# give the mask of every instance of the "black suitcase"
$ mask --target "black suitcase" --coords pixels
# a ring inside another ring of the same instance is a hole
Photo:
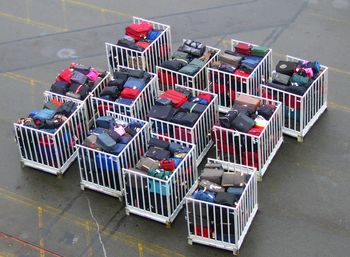
[[[298,63],[297,62],[285,61],[279,61],[277,65],[276,66],[276,72],[284,74],[290,76],[292,76],[296,67]]]
[[[164,149],[168,149],[169,145],[169,142],[166,142],[166,141],[155,138],[151,138],[149,142],[149,146],[152,147],[156,147]]]
[[[275,110],[275,108],[271,106],[266,105],[262,104],[264,105],[259,106],[257,110],[258,114],[259,115],[260,115],[266,119],[267,120],[269,120],[273,114]]]
[[[282,90],[283,91],[287,91],[287,90],[289,86],[276,83],[270,82],[266,84],[268,86],[274,89]]]
[[[96,126],[102,128],[109,129],[113,129],[113,128],[115,125],[115,119],[111,116],[101,116],[96,119]]]
[[[62,81],[58,81],[54,82],[51,86],[51,87],[50,91],[57,94],[64,95],[67,93],[70,85],[66,82]]]
[[[235,195],[230,193],[224,192],[217,192],[216,195],[214,202],[218,204],[225,205],[233,207],[237,201],[237,199]]]
[[[289,86],[286,90],[287,92],[302,96],[304,95],[308,88],[306,87],[300,86],[296,86],[293,85]]]
[[[253,127],[254,127],[255,123],[254,120],[247,116],[247,115],[240,113],[234,120],[232,123],[232,126],[239,131],[246,133]]]
[[[194,112],[200,114],[202,114],[205,110],[207,107],[207,105],[205,105],[197,103],[190,102],[186,101],[181,107],[182,110],[186,112]]]
[[[74,71],[72,74],[71,79],[71,81],[79,84],[80,85],[85,84],[88,78],[87,76],[78,71]]]
[[[287,75],[281,73],[275,72],[273,73],[272,74],[272,82],[275,83],[276,83],[288,86],[290,83],[290,81],[291,77]]]
[[[164,106],[156,105],[154,106],[153,106],[149,113],[149,117],[151,118],[163,120],[167,121],[171,120],[171,119],[176,112],[177,110],[170,105]]]
[[[167,150],[154,147],[150,147],[146,153],[145,152],[145,156],[151,158],[155,160],[160,160],[158,161],[168,158],[170,156],[170,152]]]
[[[171,70],[176,71],[180,70],[184,65],[184,63],[180,61],[174,60],[169,60],[171,61],[166,61],[161,64],[161,67]]]

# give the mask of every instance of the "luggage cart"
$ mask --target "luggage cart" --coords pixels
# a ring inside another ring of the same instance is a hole
[[[92,126],[93,122],[93,118],[91,102],[90,96],[92,95],[97,88],[103,88],[107,85],[110,75],[107,71],[106,74],[98,79],[95,83],[94,87],[90,93],[85,99],[81,100],[76,99],[68,96],[63,96],[66,98],[64,99],[70,100],[74,102],[78,102],[82,104],[83,106],[84,113],[86,117],[88,124],[89,129]],[[44,92],[44,94],[49,94],[58,96],[62,96],[58,94],[57,94],[47,90],[47,91]]]
[[[215,146],[216,154],[216,158],[227,162],[250,166],[257,168],[257,176],[259,181],[261,180],[272,160],[283,142],[282,127],[283,118],[282,115],[282,104],[276,101],[254,96],[256,98],[260,99],[261,103],[266,105],[273,104],[276,106],[276,110],[268,122],[267,126],[262,131],[260,135],[256,135],[240,132],[236,130],[222,127],[217,125],[213,126],[212,135]]]
[[[205,66],[204,66],[193,76],[182,73],[158,66],[157,67],[157,73],[159,80],[159,87],[161,91],[165,91],[168,89],[172,89],[176,84],[180,84],[191,88],[203,90],[207,89],[208,84],[207,79],[206,70],[212,62],[217,61],[220,50],[216,48],[210,46],[206,46],[207,50],[213,53],[213,55],[207,62]]]
[[[186,216],[188,231],[188,244],[192,245],[193,242],[226,250],[233,251],[233,255],[238,255],[240,248],[258,210],[258,196],[256,170],[249,167],[208,158],[208,163],[221,163],[225,169],[232,172],[237,171],[248,173],[250,177],[242,194],[238,202],[235,207],[202,201],[192,198],[190,195],[186,196]],[[195,184],[191,191],[195,190],[197,186]]]
[[[133,122],[139,122],[143,124],[143,126],[133,138],[117,156],[109,153],[87,147],[80,144],[76,145],[78,152],[78,159],[81,183],[80,181],[82,191],[86,188],[100,192],[114,197],[118,197],[121,202],[124,186],[122,179],[122,169],[125,167],[133,167],[140,158],[142,154],[142,148],[146,143],[148,136],[149,138],[148,123],[144,121],[129,117],[124,115],[111,112],[107,112],[107,115],[112,116],[117,119],[128,123]]]
[[[168,180],[164,180],[124,168],[123,171],[123,175],[125,187],[125,196],[126,210],[127,216],[131,213],[166,224],[167,227],[169,227],[183,207],[186,195],[189,193],[192,186],[198,177],[197,170],[195,163],[195,146],[192,144],[152,133],[152,137],[164,140],[170,142],[178,143],[191,149],[186,155],[177,168],[172,173]],[[143,151],[146,151],[148,147],[143,144]]]
[[[134,50],[121,46],[114,44],[109,43],[105,43],[107,60],[109,68],[111,74],[116,68],[118,64],[121,65],[136,69],[140,69],[155,73],[157,65],[170,58],[171,52],[172,52],[171,45],[171,31],[170,26],[152,21],[136,17],[133,17],[133,24],[139,24],[144,21],[152,24],[154,29],[162,30],[161,35],[150,44],[144,51],[140,51]]]
[[[249,76],[245,77],[237,74],[230,73],[213,68],[208,67],[207,72],[207,78],[210,92],[218,94],[219,108],[219,112],[227,112],[231,108],[236,97],[236,93],[244,93],[259,96],[259,86],[262,82],[267,80],[271,75],[272,66],[272,48],[267,53]],[[239,43],[243,43],[255,46],[257,45],[233,39],[231,41],[231,51],[235,51],[235,46]]]
[[[284,120],[283,129],[284,134],[297,138],[297,142],[303,142],[304,137],[320,117],[327,108],[328,82],[328,67],[321,65],[321,69],[319,75],[308,89],[303,96],[272,88],[266,85],[261,84],[260,86],[261,94],[265,94],[269,98],[282,102],[282,107]],[[298,62],[299,61],[306,61],[301,59],[287,55],[285,59],[288,61]]]
[[[15,139],[18,145],[22,166],[27,166],[53,174],[60,177],[66,171],[76,158],[77,152],[74,146],[85,138],[88,132],[87,122],[83,102],[49,92],[44,92],[44,98],[46,103],[54,99],[62,103],[68,101],[72,101],[76,104],[77,108],[59,128],[54,133],[50,133],[42,130],[25,126],[21,124],[14,123]]]
[[[108,82],[112,79],[112,76],[108,76],[93,92],[91,99],[92,112],[96,115],[97,111],[101,115],[106,115],[106,111],[110,111],[126,115],[132,117],[144,120],[147,120],[147,115],[152,107],[155,103],[157,96],[159,95],[158,90],[158,80],[156,74],[150,73],[151,79],[145,87],[136,98],[131,105],[122,104],[99,98],[101,93],[104,88],[108,86]],[[123,66],[117,66],[118,71],[122,68],[128,68]]]
[[[196,146],[196,162],[198,167],[201,162],[210,149],[213,144],[213,142],[210,136],[210,131],[213,125],[218,123],[218,118],[217,95],[208,92],[186,87],[180,85],[176,85],[175,88],[180,88],[188,90],[192,92],[192,95],[196,96],[202,93],[208,93],[212,95],[212,100],[196,122],[193,127],[189,127],[171,122],[166,121],[153,118],[148,118],[153,132],[157,134],[166,135],[173,138],[187,142],[194,143]]]

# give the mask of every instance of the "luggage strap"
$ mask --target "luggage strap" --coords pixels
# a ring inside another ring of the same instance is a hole
[[[194,108],[197,104],[198,103],[194,103],[194,104],[190,109],[189,111],[191,114]]]
[[[79,85],[75,92],[75,94],[78,94],[79,93],[81,88],[83,85],[81,85],[83,84]]]

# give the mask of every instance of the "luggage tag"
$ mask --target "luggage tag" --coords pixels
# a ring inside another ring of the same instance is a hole
[[[119,127],[115,127],[114,130],[114,131],[120,135],[121,136],[122,136],[126,133],[124,127],[122,126],[117,126]]]
[[[255,120],[255,125],[258,127],[266,127],[268,125],[268,121],[260,115],[259,115],[255,118],[254,122]]]

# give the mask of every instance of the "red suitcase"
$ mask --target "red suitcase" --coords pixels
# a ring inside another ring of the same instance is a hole
[[[149,31],[151,31],[153,28],[152,24],[149,23],[144,21],[139,24],[131,24],[125,28],[125,31],[127,35],[132,37],[136,40],[140,40],[142,38],[146,38],[147,35]]]
[[[166,91],[161,95],[160,94],[160,98],[166,98],[172,101],[173,105],[173,107],[177,108],[181,107],[181,105],[187,101],[187,97],[182,93],[175,90],[172,90],[170,89]]]
[[[252,46],[244,43],[238,43],[235,47],[236,52],[246,55],[251,55],[251,52]]]
[[[121,92],[121,96],[122,98],[133,99],[133,100],[136,99],[140,92],[138,89],[126,88],[124,88]]]

